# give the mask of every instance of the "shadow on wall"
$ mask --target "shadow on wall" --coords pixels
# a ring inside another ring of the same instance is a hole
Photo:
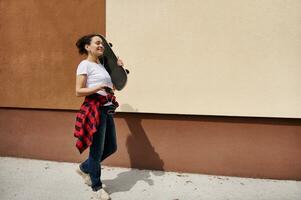
[[[141,171],[134,169],[125,172],[119,173],[115,179],[111,180],[104,180],[104,183],[108,186],[108,190],[111,194],[117,192],[125,191],[129,191],[138,181],[144,181],[148,184],[151,185],[155,184],[151,178],[151,172],[156,176],[161,176],[164,174],[163,169],[164,163],[150,142],[142,126],[142,120],[135,115],[129,115],[126,119],[127,124],[129,128],[131,135],[128,136],[126,140],[126,145],[130,159],[130,164],[131,168],[146,169],[151,169],[156,171],[147,171],[145,170]],[[125,104],[121,105],[121,109],[132,112],[136,111],[129,105]]]
[[[130,159],[130,163],[132,168],[145,169],[153,169],[163,171],[164,162],[163,161],[150,142],[142,125],[142,120],[138,116],[133,114],[134,115],[130,115],[125,119],[131,134],[126,138],[126,144]],[[126,110],[130,112],[136,112],[131,106],[127,104],[121,105],[121,110]]]

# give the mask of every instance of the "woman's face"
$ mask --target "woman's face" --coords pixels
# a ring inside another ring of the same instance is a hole
[[[93,55],[98,57],[102,55],[103,55],[104,49],[103,43],[101,38],[99,36],[95,36],[91,38],[91,40],[90,45],[86,45],[86,49],[88,52],[89,53]]]

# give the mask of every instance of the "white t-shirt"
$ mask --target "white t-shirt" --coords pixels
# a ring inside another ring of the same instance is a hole
[[[109,74],[106,70],[102,64],[97,64],[97,63],[86,60],[82,60],[78,66],[76,73],[78,75],[86,74],[87,76],[87,78],[86,87],[89,88],[99,85],[103,85],[109,87],[113,89],[113,84],[111,80],[111,78]],[[108,94],[104,91],[100,90],[100,91],[96,92],[101,95],[105,96]]]

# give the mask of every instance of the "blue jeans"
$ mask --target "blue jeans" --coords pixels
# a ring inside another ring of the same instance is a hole
[[[117,151],[116,135],[115,126],[112,114],[108,114],[108,110],[110,109],[110,106],[102,106],[100,112],[100,123],[97,132],[93,134],[93,139],[92,144],[90,147],[89,156],[87,160],[80,164],[80,169],[84,172],[90,175],[92,183],[91,187],[94,192],[102,188],[102,183],[100,179],[101,175],[101,162],[112,154]]]

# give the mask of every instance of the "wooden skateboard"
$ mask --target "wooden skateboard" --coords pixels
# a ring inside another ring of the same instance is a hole
[[[127,74],[129,74],[129,70],[123,68],[123,66],[119,66],[117,63],[118,58],[117,57],[113,51],[111,47],[112,47],[112,44],[107,42],[106,38],[104,36],[100,35],[99,35],[101,38],[103,42],[104,48],[104,52],[102,56],[100,57],[100,61],[104,66],[110,75],[111,77],[112,82],[114,86],[118,91],[122,90],[125,86],[127,82]],[[106,92],[110,92],[111,94],[111,90]]]

